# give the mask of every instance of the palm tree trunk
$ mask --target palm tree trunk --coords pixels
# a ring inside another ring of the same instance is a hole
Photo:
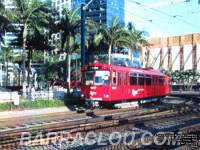
[[[22,95],[25,99],[26,95],[26,66],[25,62],[26,56],[25,58],[26,44],[26,39],[27,29],[27,25],[24,25],[23,38],[23,51],[22,58],[23,56],[22,60],[23,59],[22,63],[22,67],[23,81],[23,88],[22,86],[23,89],[23,94]]]
[[[8,86],[8,59],[6,57],[7,62],[6,65],[6,86]]]
[[[108,63],[110,66],[111,62],[111,54],[112,44],[110,44],[109,47],[108,53],[109,61]]]
[[[19,74],[18,84],[16,85],[21,86],[21,70],[19,69],[17,69]]]
[[[30,78],[31,72],[31,56],[32,50],[29,50],[28,53],[28,94],[30,97],[31,93],[31,76]]]
[[[69,55],[69,46],[70,42],[69,44],[70,41],[68,36],[67,38],[67,42],[66,57],[66,82],[67,94],[70,94],[70,70]]]

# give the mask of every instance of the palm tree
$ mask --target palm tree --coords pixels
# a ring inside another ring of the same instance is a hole
[[[145,38],[146,35],[148,35],[148,33],[144,31],[140,31],[135,28],[131,22],[129,22],[127,28],[128,26],[128,30],[129,30],[131,34],[130,37],[129,41],[130,39],[131,55],[131,62],[133,62],[133,53],[136,52],[140,51],[141,50],[143,46],[148,46],[149,44],[147,40]]]
[[[30,29],[36,28],[37,29],[40,22],[46,22],[47,24],[46,20],[45,16],[46,16],[48,8],[49,4],[48,6],[46,3],[41,2],[38,0],[15,0],[14,2],[13,0],[13,5],[17,7],[13,11],[13,13],[15,18],[15,22],[23,25],[20,25],[22,33],[22,37],[23,57],[22,67],[23,79],[23,97],[27,96],[26,95],[26,80],[25,71],[26,67],[25,62],[25,56],[27,40],[27,36]]]
[[[0,23],[1,21],[0,28],[0,45],[1,47],[1,42],[4,42],[3,36],[2,35],[5,31],[6,25],[8,21],[5,16],[5,8],[2,2],[0,0]]]
[[[128,31],[124,29],[120,23],[118,22],[119,18],[120,17],[116,17],[114,18],[113,18],[111,26],[109,28],[107,25],[103,25],[102,29],[100,29],[101,34],[102,33],[104,37],[103,39],[105,43],[107,43],[109,48],[108,49],[108,64],[111,64],[111,50],[115,47],[127,47],[129,41],[127,40],[129,36],[130,35]]]
[[[13,56],[13,61],[15,69],[18,71],[19,79],[18,79],[20,87],[21,85],[21,74],[22,68],[21,70],[22,64],[22,52],[20,51],[16,53],[18,54],[14,57]],[[19,67],[15,67],[17,66],[14,64],[18,64]]]
[[[9,31],[13,30],[13,28],[11,23],[13,18],[12,19],[11,12],[9,10],[5,9],[5,7],[3,3],[2,2],[1,0],[0,3],[0,23],[1,21],[0,28],[0,50],[1,48],[1,43],[4,43],[4,40],[2,35],[4,34],[6,30]]]
[[[44,31],[44,28],[39,26],[38,24],[37,28],[34,28],[30,30],[29,29],[27,41],[28,57],[28,91],[30,95],[31,93],[31,78],[30,76],[31,72],[31,68],[32,60],[34,61],[39,61],[35,59],[33,58],[36,58],[32,56],[40,56],[38,55],[32,55],[36,53],[39,54],[42,54],[43,55],[42,51],[46,49],[47,45],[47,40],[46,35]],[[43,57],[38,57],[40,60],[40,62],[43,62],[44,61]],[[38,42],[35,42],[36,41]],[[38,50],[38,53],[37,52]]]
[[[7,82],[8,84],[8,63],[11,62],[12,62],[13,58],[13,52],[12,47],[3,47],[1,52],[0,50],[0,59],[3,59],[1,58],[6,59],[3,61],[7,62],[4,64],[7,64],[6,67],[6,85],[8,85]]]
[[[61,42],[62,40],[61,47],[62,51],[65,47],[66,49],[66,78],[67,84],[66,84],[68,95],[70,92],[70,83],[69,85],[70,79],[70,68],[69,63],[70,45],[70,38],[75,39],[75,37],[80,26],[80,15],[79,17],[78,12],[79,8],[76,9],[72,11],[67,8],[64,8],[62,12],[63,15],[60,20],[59,27],[60,30],[62,35],[61,36]]]
[[[0,0],[0,23],[1,21],[0,30],[0,50],[1,48],[1,42],[3,42],[4,41],[2,35],[2,34],[4,31],[4,26],[3,28],[4,24],[4,15],[3,17],[4,11],[4,6],[2,2]]]
[[[99,54],[101,52],[101,48],[106,44],[102,43],[101,44],[103,37],[102,33],[97,32],[95,33],[88,33],[90,34],[86,35],[85,39],[86,51],[86,56],[88,56],[90,57],[87,57],[87,62],[85,63],[95,62],[93,61],[97,59],[98,56],[98,60],[100,62],[101,62]],[[96,55],[97,57],[95,57]]]

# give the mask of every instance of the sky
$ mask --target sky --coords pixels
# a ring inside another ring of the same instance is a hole
[[[200,0],[129,0],[125,0],[125,18],[126,24],[131,21],[136,28],[137,29],[146,31],[149,33],[149,37],[159,37],[176,36],[196,33],[200,33],[200,4],[197,3],[199,2],[200,3]],[[151,6],[155,6],[152,9]]]

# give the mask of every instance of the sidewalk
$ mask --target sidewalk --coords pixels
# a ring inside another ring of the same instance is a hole
[[[70,111],[74,110],[73,106],[68,107],[66,106],[61,106],[59,107],[49,107],[45,108],[33,109],[17,110],[4,111],[0,111],[0,119],[11,118],[19,117],[30,116],[40,115],[44,114],[59,113]]]

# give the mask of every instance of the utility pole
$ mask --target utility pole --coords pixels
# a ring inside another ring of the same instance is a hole
[[[86,8],[90,5],[93,0],[89,0],[91,1],[85,6],[85,4],[81,4],[81,67],[84,67],[85,65],[85,12]]]
[[[85,65],[85,4],[81,4],[81,67],[84,67]]]

